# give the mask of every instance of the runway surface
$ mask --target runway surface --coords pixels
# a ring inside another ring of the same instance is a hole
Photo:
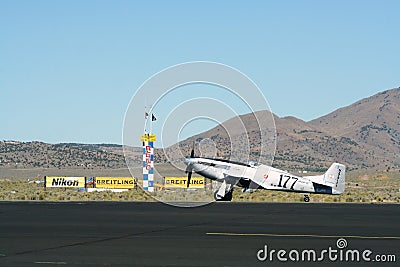
[[[344,204],[283,203],[279,204],[265,203],[217,203],[197,208],[178,208],[159,203],[91,202],[80,203],[0,202],[0,266],[53,266],[57,265],[82,266],[275,266],[301,265],[306,266],[320,266],[322,262],[294,261],[282,262],[275,257],[262,261],[257,260],[257,253],[266,246],[269,250],[299,250],[312,249],[320,252],[331,247],[338,250],[337,239],[343,237],[347,243],[346,249],[370,250],[374,253],[369,258],[380,254],[396,256],[396,262],[379,263],[375,262],[331,261],[326,254],[322,265],[335,266],[400,266],[400,205]]]

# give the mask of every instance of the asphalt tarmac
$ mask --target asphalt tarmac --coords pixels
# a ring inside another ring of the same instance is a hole
[[[400,205],[289,203],[216,203],[196,208],[176,208],[161,203],[109,202],[59,203],[37,202],[0,202],[0,266],[54,266],[58,265],[81,266],[293,266],[400,266]],[[356,262],[348,253],[347,262],[345,256],[348,250],[359,250],[360,260]],[[314,250],[317,258],[313,262],[313,254],[308,250]],[[366,259],[362,258],[362,254],[366,249],[372,252],[366,252]],[[279,250],[287,251],[281,253],[279,259],[277,255]],[[337,243],[339,238],[344,238],[341,243]],[[383,259],[387,262],[377,262]]]

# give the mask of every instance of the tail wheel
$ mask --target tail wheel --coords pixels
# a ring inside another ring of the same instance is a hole
[[[309,196],[305,195],[307,196],[304,196],[304,202],[309,202],[310,200]]]

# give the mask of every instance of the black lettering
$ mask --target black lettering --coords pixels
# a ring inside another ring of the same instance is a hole
[[[341,169],[339,167],[338,172],[338,174],[336,184],[335,186],[337,187],[338,186],[339,178],[341,173]]]
[[[68,187],[75,186],[75,187],[79,185],[79,181],[75,180],[68,180],[64,178],[57,178],[52,180],[52,186]]]
[[[293,190],[294,190],[294,186],[298,180],[299,179],[295,177],[291,177],[295,180],[290,189]]]
[[[294,185],[298,182],[298,178],[287,175],[285,175],[281,174],[280,177],[279,184],[278,182],[278,187],[288,188],[288,184],[289,180],[293,179],[294,181],[292,185],[291,185],[289,189],[292,190],[294,190]],[[288,179],[285,181],[283,185],[282,184],[282,183],[284,177]]]
[[[283,176],[288,178],[285,182],[283,186],[285,188],[287,188],[287,184],[291,177],[287,175]]]
[[[52,181],[52,186],[57,186],[58,184],[58,179],[54,179],[54,177]]]

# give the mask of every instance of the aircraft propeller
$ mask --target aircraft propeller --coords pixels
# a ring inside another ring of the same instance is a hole
[[[186,169],[187,174],[188,172],[187,188],[189,187],[192,175],[192,167],[190,165],[190,163],[189,163]],[[190,158],[194,158],[195,156],[194,149],[194,145],[193,143],[193,147],[190,154]]]

